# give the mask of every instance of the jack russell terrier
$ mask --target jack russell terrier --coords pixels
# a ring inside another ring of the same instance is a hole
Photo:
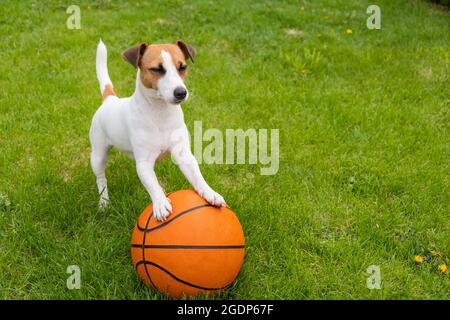
[[[170,154],[197,193],[214,206],[226,206],[224,198],[210,187],[202,176],[197,162],[190,149],[190,140],[180,103],[188,99],[188,92],[184,82],[187,75],[187,59],[194,61],[195,51],[193,47],[179,40],[174,44],[143,44],[127,49],[123,54],[123,58],[137,69],[136,88],[132,96],[125,98],[117,98],[107,70],[107,49],[100,39],[96,55],[96,72],[103,98],[103,102],[93,117],[89,133],[91,145],[91,165],[96,178],[100,198],[99,207],[104,208],[109,201],[105,171],[109,150],[114,146],[135,160],[137,173],[141,181],[151,198],[153,206],[153,215],[160,221],[165,220],[172,211],[171,203],[158,181],[154,171],[155,162]]]

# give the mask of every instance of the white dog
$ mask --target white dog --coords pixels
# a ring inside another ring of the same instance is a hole
[[[134,94],[127,98],[118,98],[114,92],[107,68],[107,49],[101,40],[97,46],[96,71],[104,101],[93,117],[90,131],[91,153],[91,166],[96,177],[100,198],[99,207],[104,208],[109,202],[105,169],[109,151],[113,146],[121,150],[135,160],[137,173],[142,183],[152,199],[154,217],[159,220],[165,220],[172,211],[172,207],[157,179],[154,170],[154,163],[170,153],[187,179],[198,193],[211,204],[217,206],[226,206],[224,199],[209,186],[201,174],[198,164],[190,149],[189,135],[180,104],[188,98],[188,92],[184,83],[187,72],[186,60],[190,58],[194,62],[195,49],[179,40],[174,44],[141,44],[123,52],[124,59],[137,68],[136,87]]]

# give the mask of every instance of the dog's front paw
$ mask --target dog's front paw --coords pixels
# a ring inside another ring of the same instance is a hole
[[[108,206],[110,201],[109,198],[100,197],[99,203],[98,206],[99,210],[105,210]]]
[[[197,193],[203,198],[211,204],[217,207],[225,207],[226,203],[223,197],[219,194],[210,188],[206,189],[203,189],[197,190]]]
[[[155,218],[159,221],[165,221],[172,211],[172,207],[170,201],[167,197],[163,196],[162,197],[153,201],[153,214]]]

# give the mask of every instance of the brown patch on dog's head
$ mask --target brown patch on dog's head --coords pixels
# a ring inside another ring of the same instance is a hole
[[[186,59],[190,58],[192,62],[195,55],[195,49],[181,41],[177,41],[177,44],[152,44],[148,45],[144,43],[126,50],[123,54],[124,59],[135,67],[139,67],[141,81],[145,87],[155,89],[157,89],[158,80],[165,76],[165,69],[163,65],[163,59],[161,53],[163,50],[169,53],[181,79],[184,81],[188,74],[187,69]]]

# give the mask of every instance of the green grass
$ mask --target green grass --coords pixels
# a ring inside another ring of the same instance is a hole
[[[366,8],[372,1],[347,0],[301,1],[175,1],[77,1],[81,9],[81,30],[66,29],[68,1],[1,1],[0,16],[0,192],[10,200],[10,205],[0,202],[0,299],[156,299],[165,297],[142,285],[133,269],[129,252],[130,234],[138,215],[150,200],[136,174],[133,162],[113,151],[107,171],[112,205],[106,212],[98,212],[95,180],[89,165],[88,131],[91,117],[101,102],[95,71],[95,49],[100,36],[108,46],[110,75],[120,96],[128,96],[134,91],[135,71],[119,57],[123,50],[141,41],[161,43],[183,39],[198,50],[187,83],[192,95],[183,108],[190,129],[195,120],[203,120],[203,128],[280,128],[280,169],[275,176],[260,176],[258,165],[201,165],[206,180],[224,196],[243,224],[247,244],[246,261],[236,284],[219,298],[237,299],[450,299],[450,275],[438,272],[438,263],[450,263],[450,78],[450,13],[421,0],[377,1],[382,13],[382,30],[366,29]],[[157,165],[157,175],[167,192],[190,187],[172,161],[166,160]],[[66,289],[66,267],[74,263],[82,267],[82,289]],[[382,290],[369,290],[366,286],[368,265],[381,266]],[[414,264],[414,255],[423,255],[428,259],[421,267]],[[440,253],[433,259],[431,250]]]

